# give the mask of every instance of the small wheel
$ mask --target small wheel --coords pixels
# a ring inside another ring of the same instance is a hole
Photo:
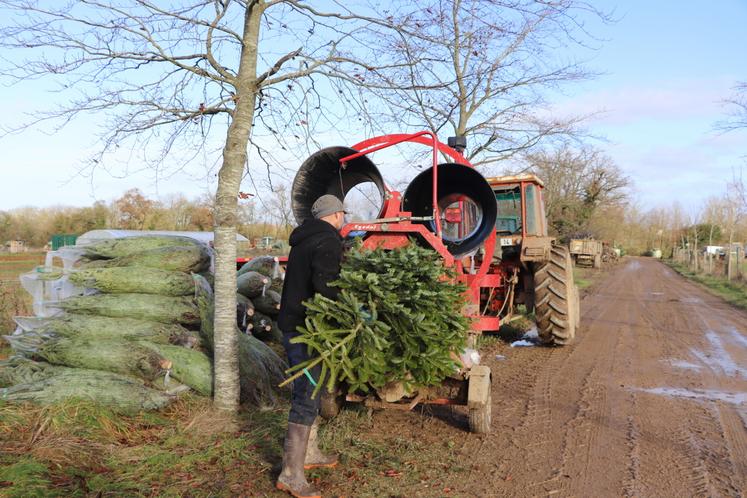
[[[331,393],[324,389],[320,393],[321,398],[320,403],[320,416],[326,419],[331,419],[338,415],[342,407],[343,401],[343,396],[336,391]]]
[[[474,407],[469,409],[469,426],[470,432],[478,434],[485,434],[490,433],[491,429],[492,407],[492,396],[489,394],[485,404]]]
[[[471,369],[468,384],[469,430],[474,433],[483,434],[489,433],[491,429],[492,401],[491,389],[492,388],[490,368],[484,365],[477,365]]]

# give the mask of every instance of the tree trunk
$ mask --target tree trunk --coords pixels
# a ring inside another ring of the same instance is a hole
[[[245,15],[242,49],[239,70],[235,83],[236,102],[223,153],[223,161],[219,175],[215,206],[214,246],[216,255],[215,266],[214,372],[215,376],[214,401],[216,408],[230,412],[237,412],[239,404],[240,386],[239,382],[238,339],[235,326],[236,318],[236,248],[238,197],[242,177],[247,159],[247,149],[251,132],[257,91],[256,84],[257,52],[261,17],[265,2],[249,2]]]

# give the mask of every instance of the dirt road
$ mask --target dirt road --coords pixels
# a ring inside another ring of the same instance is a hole
[[[426,432],[414,414],[403,414],[397,429],[414,438],[437,441],[452,438],[458,442],[454,450],[464,457],[469,470],[449,486],[450,496],[576,496],[597,497],[630,496],[747,496],[747,313],[736,310],[692,284],[656,260],[629,258],[610,272],[582,302],[583,321],[575,345],[564,348],[511,348],[502,344],[497,352],[506,359],[487,358],[494,375],[493,435],[483,437],[465,433],[459,422],[445,418],[429,422]],[[375,426],[392,431],[392,413],[376,415]],[[427,490],[410,489],[405,496],[432,496]]]

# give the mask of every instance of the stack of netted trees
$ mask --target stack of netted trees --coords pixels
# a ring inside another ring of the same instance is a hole
[[[282,342],[282,335],[276,322],[280,307],[280,302],[283,282],[278,258],[271,256],[261,256],[252,259],[241,267],[237,274],[237,321],[240,328],[247,334],[252,335],[264,341]]]
[[[16,355],[0,365],[0,398],[12,401],[29,401],[48,403],[70,398],[91,399],[123,412],[160,408],[169,403],[180,392],[191,390],[209,397],[213,391],[212,350],[213,295],[211,285],[209,248],[188,237],[158,236],[143,236],[108,240],[84,246],[82,257],[71,271],[49,273],[56,278],[67,279],[80,289],[80,293],[50,305],[61,312],[48,318],[17,318],[19,327],[14,334],[6,337]],[[240,343],[241,400],[263,403],[273,400],[273,390],[283,378],[284,362],[262,342],[237,330]]]

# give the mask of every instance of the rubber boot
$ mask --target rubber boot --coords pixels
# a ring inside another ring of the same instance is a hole
[[[304,461],[304,468],[308,470],[316,468],[332,468],[336,466],[338,462],[338,457],[335,455],[327,455],[322,452],[318,445],[318,439],[319,419],[317,418],[314,422],[311,428]]]
[[[283,456],[282,469],[276,484],[276,488],[289,493],[296,498],[321,498],[321,494],[307,482],[304,473],[304,462],[311,426],[307,426],[293,423],[289,423],[284,445],[284,452]]]

